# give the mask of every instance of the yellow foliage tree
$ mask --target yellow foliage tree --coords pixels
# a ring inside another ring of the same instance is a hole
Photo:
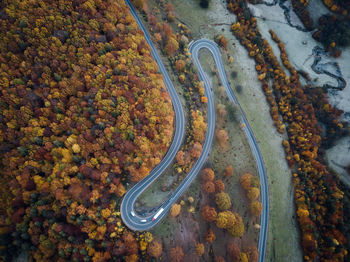
[[[174,204],[171,208],[170,213],[172,217],[175,217],[179,215],[181,210],[181,205],[179,204]]]
[[[231,206],[231,201],[230,197],[227,193],[223,192],[220,192],[215,195],[215,201],[217,205],[220,210],[225,210],[230,208]]]
[[[255,246],[250,246],[245,250],[245,254],[246,253],[248,257],[248,261],[251,262],[258,262],[259,257],[259,253],[257,247]]]
[[[251,187],[248,191],[247,195],[250,200],[253,201],[253,200],[257,200],[260,194],[260,190],[259,189],[255,187]]]
[[[132,2],[135,7],[139,9],[143,9],[144,1],[145,0],[133,0]]]
[[[250,210],[253,215],[256,216],[260,215],[262,210],[262,206],[261,202],[257,201],[252,201],[254,202],[251,202],[250,206]]]
[[[196,253],[198,256],[202,256],[204,252],[204,244],[202,243],[197,243],[195,244],[196,252]]]
[[[179,45],[176,39],[172,36],[170,37],[169,38],[165,47],[165,51],[169,56],[173,56],[176,51],[178,50],[179,46]]]
[[[236,221],[234,225],[228,228],[228,233],[234,237],[242,237],[245,231],[244,226],[243,220],[241,216],[240,217],[238,213],[234,213]]]
[[[205,138],[205,133],[207,125],[206,124],[204,121],[204,118],[202,114],[199,110],[195,110],[197,111],[192,111],[193,127],[193,137],[196,142],[203,142]]]
[[[248,262],[248,258],[246,254],[247,253],[242,253],[241,251],[240,256],[240,262]]]
[[[230,228],[235,225],[236,222],[236,218],[234,214],[230,211],[222,211],[224,212],[219,212],[215,222],[217,226],[217,227],[221,228],[226,229]]]

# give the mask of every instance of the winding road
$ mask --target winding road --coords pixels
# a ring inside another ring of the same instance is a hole
[[[151,171],[149,175],[139,182],[126,193],[121,204],[121,216],[123,221],[130,229],[142,231],[150,228],[156,225],[159,221],[167,212],[163,212],[163,215],[155,221],[152,221],[152,216],[146,217],[141,217],[136,214],[134,210],[134,205],[136,200],[142,193],[149,186],[157,179],[172,162],[182,143],[185,127],[185,118],[183,108],[180,99],[160,57],[154,45],[150,36],[129,0],[124,0],[129,7],[131,12],[144,34],[145,39],[151,48],[151,52],[158,65],[160,71],[162,72],[164,81],[172,100],[176,122],[174,135],[172,143],[166,154],[160,163]]]
[[[262,156],[257,142],[247,119],[243,111],[240,106],[238,101],[233,92],[228,81],[219,49],[215,42],[207,39],[202,39],[190,44],[189,50],[191,54],[192,58],[198,69],[200,78],[204,82],[206,90],[212,87],[199,61],[199,49],[207,49],[212,54],[219,73],[220,78],[230,101],[238,105],[242,116],[241,122],[246,136],[255,159],[261,184],[261,199],[263,207],[262,211],[260,224],[261,224],[258,247],[259,255],[259,262],[264,261],[266,250],[269,216],[269,195],[266,170]]]
[[[172,99],[173,105],[175,111],[176,125],[175,132],[171,146],[163,159],[158,166],[153,169],[150,174],[130,189],[125,195],[121,204],[121,216],[123,221],[130,229],[134,230],[143,231],[148,230],[158,224],[167,213],[173,205],[190,185],[197,175],[206,161],[209,155],[214,135],[215,127],[215,120],[214,97],[211,82],[207,75],[204,71],[199,61],[199,51],[206,48],[212,55],[217,66],[220,78],[225,88],[230,101],[238,105],[242,114],[242,126],[246,135],[257,165],[258,172],[261,183],[261,197],[263,208],[261,216],[261,226],[258,245],[259,257],[259,262],[264,261],[267,238],[269,215],[269,209],[267,175],[262,156],[251,128],[232,90],[228,81],[219,49],[215,42],[207,39],[201,39],[191,43],[189,49],[193,61],[196,65],[198,69],[199,79],[204,82],[205,91],[205,95],[208,99],[207,108],[208,123],[207,124],[207,131],[201,154],[189,173],[166,201],[151,214],[147,216],[141,216],[135,212],[134,207],[136,200],[162,173],[172,162],[182,142],[184,133],[184,112],[180,100],[158,53],[153,44],[150,36],[129,0],[125,0],[137,22],[144,34],[147,42],[151,46],[152,55],[156,61],[163,75],[165,84]]]

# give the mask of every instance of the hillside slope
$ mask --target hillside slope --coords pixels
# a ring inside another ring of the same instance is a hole
[[[2,242],[2,255],[8,259],[14,255],[18,249],[30,249],[30,256],[39,261],[57,261],[59,257],[64,260],[108,259],[114,256],[136,256],[139,247],[134,236],[120,224],[119,201],[125,192],[124,184],[128,181],[140,181],[161,160],[171,142],[174,116],[171,102],[156,64],[151,57],[150,50],[123,0],[53,1],[16,1],[0,2],[0,152],[1,156],[0,171],[1,188],[0,203],[0,225]]]

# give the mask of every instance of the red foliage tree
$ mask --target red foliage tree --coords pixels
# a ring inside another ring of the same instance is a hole
[[[215,183],[215,190],[217,193],[221,192],[225,190],[225,186],[224,182],[220,179],[216,179],[218,180],[215,180],[214,185]]]
[[[211,181],[206,181],[203,185],[203,189],[204,189],[206,193],[211,194],[209,193],[213,193],[215,192],[215,188],[216,188],[214,183]]]
[[[227,250],[229,255],[233,262],[234,261],[238,261],[236,262],[240,261],[240,252],[241,252],[239,247],[238,246],[235,242],[230,242],[227,247]]]

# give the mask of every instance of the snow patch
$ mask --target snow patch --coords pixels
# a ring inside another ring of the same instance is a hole
[[[328,164],[333,170],[339,174],[341,180],[349,187],[350,187],[350,175],[346,172],[345,168],[350,165],[350,137],[346,137],[340,140],[339,140],[337,144],[326,152],[326,159],[328,163]]]
[[[290,26],[286,21],[284,16],[283,9],[279,6],[249,5],[249,9],[254,10],[254,14],[260,14],[258,20],[258,27],[263,37],[268,40],[276,56],[279,56],[279,50],[277,46],[271,38],[269,33],[269,29],[272,29],[283,42],[291,64],[298,70],[302,70],[308,73],[312,80],[314,85],[322,86],[327,83],[334,85],[337,84],[336,80],[326,75],[321,74],[317,74],[312,70],[311,66],[314,60],[312,54],[312,50],[315,46],[320,44],[313,39],[310,32],[302,32]],[[292,24],[299,24],[299,22],[293,20],[299,20],[291,10]]]

